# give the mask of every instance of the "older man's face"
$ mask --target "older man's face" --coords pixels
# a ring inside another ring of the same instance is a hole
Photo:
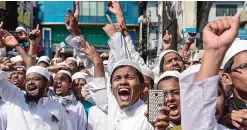
[[[113,73],[112,80],[112,90],[111,88],[112,93],[115,97],[118,103],[121,108],[127,107],[133,104],[140,98],[140,94],[143,90],[144,85],[141,83],[140,82],[137,74],[137,70],[132,67],[128,66],[123,67],[119,68]]]
[[[185,66],[183,61],[181,57],[176,53],[175,52],[171,52],[167,54],[162,58],[164,59],[163,68],[163,72],[167,71],[171,71],[176,70],[179,72],[181,72],[185,70]]]

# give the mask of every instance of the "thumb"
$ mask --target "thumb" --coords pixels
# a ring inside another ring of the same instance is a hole
[[[233,18],[233,21],[231,25],[232,29],[237,30],[239,29],[240,19],[241,12],[237,12]]]
[[[169,35],[168,30],[166,30],[166,35]]]

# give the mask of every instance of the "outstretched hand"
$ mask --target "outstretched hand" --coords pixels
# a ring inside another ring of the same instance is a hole
[[[120,2],[119,1],[115,1],[111,2],[112,1],[108,2],[108,8],[110,12],[116,15],[116,17],[123,17],[123,12],[121,8]]]
[[[169,35],[168,30],[166,30],[166,33],[163,38],[163,43],[162,44],[163,50],[166,50],[170,48],[172,43],[172,35]]]
[[[94,63],[101,63],[102,61],[99,54],[95,48],[86,41],[86,42],[82,40],[80,41],[82,45],[83,43],[84,48],[83,48],[79,50],[83,53],[85,53],[89,60],[90,60]]]
[[[4,71],[11,71],[14,67],[13,68],[13,63],[11,62],[9,58],[5,57],[1,57],[3,58],[0,58],[0,69]]]
[[[34,45],[36,45],[40,42],[41,38],[41,32],[40,34],[39,24],[37,24],[36,29],[32,30],[33,31],[29,34],[32,34],[38,36],[34,39],[30,39]]]
[[[19,43],[15,37],[11,35],[8,31],[4,30],[0,30],[0,38],[5,45],[5,46],[14,47],[18,45],[19,45]]]
[[[106,33],[108,36],[109,37],[113,36],[113,34],[114,34],[118,31],[116,27],[112,21],[108,14],[106,14],[106,16],[109,22],[109,24],[106,24],[103,28],[103,29]]]

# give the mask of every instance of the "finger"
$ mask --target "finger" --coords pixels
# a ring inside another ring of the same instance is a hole
[[[155,127],[165,127],[169,126],[169,123],[167,122],[157,122],[156,124],[155,122]]]
[[[214,21],[210,23],[210,27],[211,31],[215,34],[218,34],[219,27],[216,21]]]
[[[164,121],[165,121],[169,122],[170,118],[166,115],[159,115],[161,116],[157,116],[156,119],[157,122]]]
[[[37,30],[39,30],[39,24],[37,24],[36,29]]]
[[[77,0],[75,3],[75,7],[76,7],[74,15],[76,18],[77,19],[78,19],[80,10],[79,3]]]
[[[235,121],[231,120],[231,123],[233,126],[240,130],[241,130],[241,128],[240,124],[239,124]],[[230,120],[226,121],[229,122]]]
[[[233,23],[231,24],[231,28],[236,31],[239,29],[240,19],[241,12],[237,12],[234,16],[233,19]]]
[[[1,21],[0,26],[1,29],[3,27],[3,23],[5,22]]]
[[[160,112],[161,111],[164,111],[165,113],[170,111],[170,108],[166,106],[163,106],[159,107]]]
[[[106,16],[110,24],[114,24],[113,23],[109,15],[107,13]]]
[[[166,30],[166,35],[169,35],[168,30]]]
[[[229,30],[226,28],[224,28],[224,24],[222,19],[220,18],[221,19],[217,19],[216,22],[219,28],[217,35],[221,35],[225,30]]]

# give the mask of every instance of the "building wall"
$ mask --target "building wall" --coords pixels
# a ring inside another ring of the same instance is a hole
[[[210,11],[208,21],[212,21],[216,19],[217,18],[218,18],[216,15],[216,5],[237,5],[237,12],[242,11],[244,6],[244,1],[215,1],[212,6]]]

